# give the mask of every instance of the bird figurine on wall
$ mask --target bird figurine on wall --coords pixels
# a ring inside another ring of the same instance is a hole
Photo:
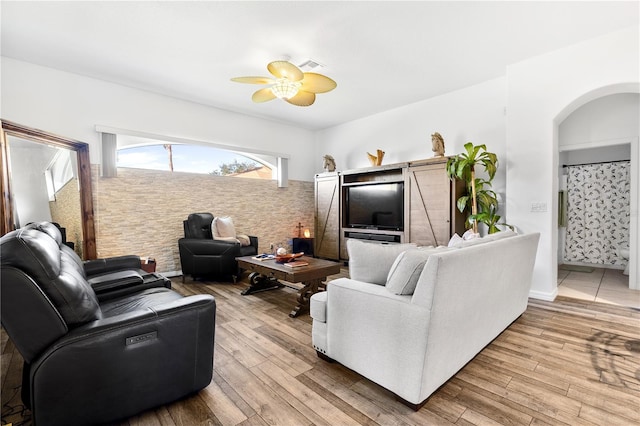
[[[379,149],[377,149],[377,155],[373,155],[368,152],[367,151],[367,156],[372,166],[379,166],[382,164],[382,160],[385,154],[385,152]]]

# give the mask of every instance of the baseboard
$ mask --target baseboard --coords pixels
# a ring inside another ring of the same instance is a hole
[[[183,275],[181,270],[177,270],[179,271],[171,271],[159,272],[159,273],[167,278],[169,278],[181,276]]]
[[[532,290],[530,290],[529,294],[529,298],[537,299],[547,301],[554,301],[558,294],[558,292],[557,288],[558,287],[554,288],[552,292],[548,293],[549,292],[543,292]]]
[[[624,270],[626,265],[622,265],[600,264],[596,264],[584,262],[563,261],[561,264],[559,261],[558,266],[564,265],[581,266],[596,268],[605,269],[620,270]]]

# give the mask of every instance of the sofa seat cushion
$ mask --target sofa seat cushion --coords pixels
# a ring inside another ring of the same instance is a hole
[[[395,294],[402,295],[412,295],[416,287],[419,278],[429,257],[433,254],[453,249],[446,247],[420,247],[422,248],[409,249],[398,255],[388,274],[386,285],[387,290]]]
[[[215,236],[212,238],[218,241],[222,241],[230,243],[238,243],[239,245],[240,241],[237,238],[233,237],[219,237]]]
[[[323,291],[315,294],[311,297],[310,302],[310,314],[311,318],[315,321],[319,321],[325,324],[326,320],[326,312],[327,296],[327,292]]]
[[[349,258],[349,273],[351,279],[384,286],[390,269],[399,254],[411,248],[417,248],[415,244],[411,243],[391,244],[367,242],[354,239],[347,239],[347,247]]]
[[[154,307],[166,303],[173,302],[184,297],[169,288],[151,288],[127,296],[103,302],[101,306],[103,316],[106,318],[115,316],[120,314]]]

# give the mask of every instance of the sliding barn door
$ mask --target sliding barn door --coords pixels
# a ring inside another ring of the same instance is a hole
[[[317,257],[329,259],[339,259],[339,241],[340,215],[339,202],[340,198],[339,185],[339,178],[337,173],[328,173],[323,175],[317,175],[315,182],[315,223],[314,252]]]
[[[458,213],[455,207],[456,197],[463,189],[451,182],[446,173],[446,159],[445,161],[421,166],[410,167],[408,171],[409,189],[409,212],[408,241],[423,246],[430,246],[447,245],[453,233],[457,232],[461,234],[464,230],[464,217]]]

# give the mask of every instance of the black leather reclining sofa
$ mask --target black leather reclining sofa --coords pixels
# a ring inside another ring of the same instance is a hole
[[[78,425],[103,424],[131,416],[156,406],[176,400],[207,386],[212,379],[215,314],[215,299],[209,295],[182,296],[169,288],[167,280],[156,274],[146,276],[137,271],[132,257],[99,260],[83,263],[75,253],[64,244],[56,227],[49,222],[39,222],[0,237],[0,277],[2,325],[24,359],[22,394],[23,403],[32,410],[34,425]],[[96,277],[97,293],[89,282]]]

